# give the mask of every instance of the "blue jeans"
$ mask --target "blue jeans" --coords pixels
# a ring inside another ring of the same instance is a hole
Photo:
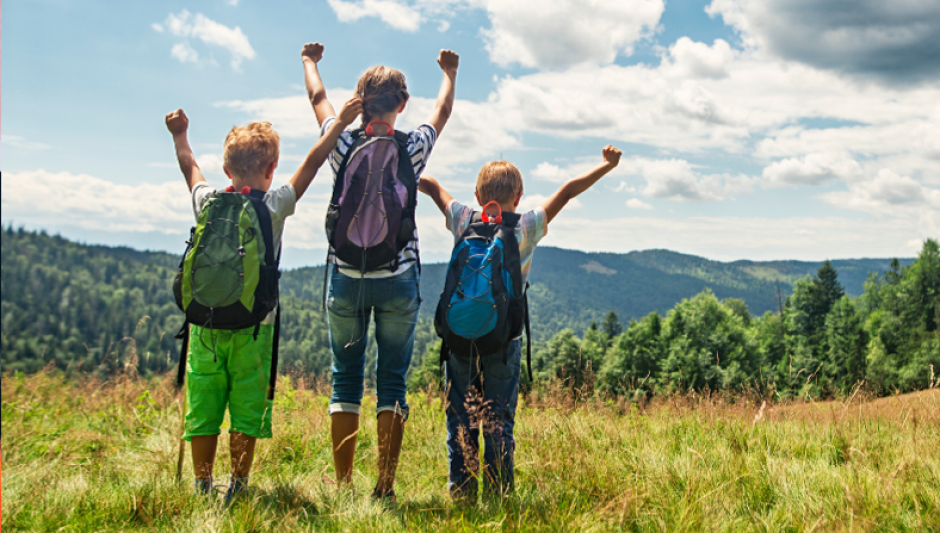
[[[448,405],[446,411],[449,466],[449,488],[453,496],[475,498],[479,477],[484,480],[484,490],[504,494],[512,491],[514,486],[513,459],[515,444],[513,433],[515,413],[518,400],[521,363],[521,339],[515,339],[507,348],[505,364],[503,352],[470,359],[451,353],[445,367],[448,391]],[[479,430],[482,424],[484,441],[484,468],[481,473],[478,462],[479,452]]]
[[[327,303],[332,354],[333,392],[329,408],[329,413],[344,412],[359,413],[364,387],[365,355],[368,339],[369,322],[374,311],[377,349],[376,381],[377,413],[388,410],[396,412],[407,418],[408,410],[406,399],[406,374],[411,363],[420,300],[418,286],[419,281],[417,269],[413,267],[396,276],[376,279],[359,279],[344,275],[333,266]]]

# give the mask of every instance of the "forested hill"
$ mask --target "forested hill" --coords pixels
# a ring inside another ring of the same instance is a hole
[[[708,288],[720,299],[732,297],[744,300],[752,314],[759,315],[767,311],[776,311],[793,289],[793,284],[818,270],[823,262],[785,261],[758,262],[752,261],[721,262],[665,250],[653,250],[623,254],[605,253],[588,253],[551,247],[538,247],[530,275],[532,316],[537,338],[543,341],[566,327],[580,333],[592,322],[600,322],[608,311],[613,310],[624,320],[637,319],[653,311],[663,314],[684,298],[688,298]],[[881,273],[889,269],[891,259],[852,259],[831,261],[848,295],[859,296],[870,272]],[[305,299],[320,298],[323,274],[322,267],[307,267],[284,273],[281,290]],[[422,315],[432,318],[444,279],[446,264],[423,265],[421,287],[423,300]],[[901,259],[901,266],[910,264],[913,259]]]
[[[160,252],[140,252],[128,248],[84,245],[49,235],[5,228],[2,232],[2,370],[35,371],[53,359],[57,366],[111,372],[127,361],[132,347],[143,368],[159,372],[175,365],[178,343],[172,338],[181,324],[181,314],[174,304],[170,289],[179,257]],[[662,250],[624,254],[588,253],[545,247],[537,250],[530,279],[534,336],[544,342],[566,327],[582,333],[593,320],[599,322],[613,309],[625,322],[656,310],[663,314],[683,300],[708,288],[720,299],[732,297],[744,300],[754,315],[778,308],[778,284],[783,300],[792,292],[793,282],[817,271],[821,263],[788,261],[724,263]],[[285,363],[315,372],[327,371],[329,356],[325,319],[320,309],[323,267],[308,267],[285,272],[282,278],[284,317],[282,349]],[[421,355],[435,338],[430,322],[443,281],[445,264],[431,264],[423,267],[421,288],[424,301],[414,352]],[[859,295],[868,273],[887,270],[891,261],[884,259],[832,261],[848,294]]]

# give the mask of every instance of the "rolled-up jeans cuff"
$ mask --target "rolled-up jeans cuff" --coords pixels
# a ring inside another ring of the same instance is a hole
[[[352,413],[358,415],[360,414],[360,405],[352,403],[339,402],[337,403],[331,403],[329,406],[329,414],[332,415],[336,413]]]
[[[378,406],[376,409],[376,415],[382,412],[387,411],[391,411],[397,414],[402,417],[404,421],[407,421],[409,414],[410,409],[408,407],[402,408],[397,404],[395,405]]]

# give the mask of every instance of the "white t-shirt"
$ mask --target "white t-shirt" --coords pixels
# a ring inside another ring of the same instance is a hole
[[[358,269],[352,267],[335,257],[335,251],[330,246],[328,263],[338,265],[342,274],[356,278],[384,278],[393,276],[403,273],[417,261],[419,252],[418,233],[416,227],[413,239],[408,243],[399,255],[397,270],[391,271],[385,264],[375,270],[361,274]],[[419,180],[436,140],[437,133],[433,126],[427,124],[423,124],[409,134],[406,147],[412,161],[416,180]],[[333,173],[335,186],[336,176],[343,158],[348,152],[354,141],[351,131],[342,132],[328,160]],[[321,137],[325,134],[336,117],[331,117],[324,121],[321,127]]]
[[[273,241],[276,250],[275,254],[279,254],[284,225],[287,217],[294,214],[296,203],[296,192],[291,183],[268,191],[263,198],[270,211],[272,225]],[[197,220],[207,200],[217,193],[216,189],[210,186],[205,182],[199,182],[192,188],[192,198],[194,215]],[[273,311],[264,319],[263,324],[274,324],[275,311]]]
[[[536,209],[523,213],[515,228],[514,234],[519,246],[523,286],[525,285],[530,270],[535,249],[538,243],[547,233],[547,218],[545,210],[541,207],[537,207]],[[470,224],[473,209],[453,199],[448,205],[445,211],[446,225],[447,229],[451,231],[455,238],[455,242],[466,231]]]

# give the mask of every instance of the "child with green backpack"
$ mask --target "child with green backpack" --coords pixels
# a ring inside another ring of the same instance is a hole
[[[294,213],[296,201],[302,197],[344,129],[363,111],[361,99],[349,99],[328,131],[316,143],[288,184],[272,189],[272,178],[279,159],[279,136],[266,121],[232,128],[224,143],[224,171],[233,183],[223,193],[207,185],[187,140],[188,118],[181,108],[166,115],[166,126],[173,136],[180,168],[190,189],[196,221],[174,287],[177,303],[187,316],[182,332],[184,343],[180,364],[180,382],[185,372],[187,409],[183,439],[190,441],[197,493],[212,494],[214,480],[212,476],[220,429],[227,408],[230,415],[231,478],[226,500],[246,490],[257,439],[271,438],[272,403],[275,379],[279,312],[277,308],[280,246],[285,219]]]

